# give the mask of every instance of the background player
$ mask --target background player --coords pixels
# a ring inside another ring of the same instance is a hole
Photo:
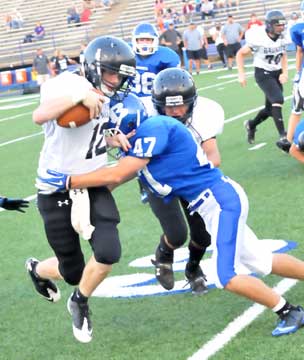
[[[266,27],[255,27],[247,31],[245,35],[246,43],[238,52],[236,58],[239,76],[239,81],[242,86],[246,86],[246,78],[244,68],[244,57],[253,51],[253,64],[255,68],[255,80],[265,95],[265,105],[263,109],[259,111],[254,119],[246,121],[244,124],[247,132],[247,139],[250,144],[254,143],[255,139],[255,133],[259,124],[266,120],[270,116],[272,116],[280,138],[276,143],[279,148],[285,151],[289,149],[289,143],[286,136],[282,113],[282,108],[284,101],[282,84],[286,83],[288,79],[288,67],[286,49],[286,40],[283,36],[286,22],[285,18],[282,12],[277,10],[267,12],[265,21]]]

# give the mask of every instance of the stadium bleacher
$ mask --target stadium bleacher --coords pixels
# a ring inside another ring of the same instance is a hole
[[[81,0],[73,1],[64,1],[55,0],[50,3],[37,0],[13,0],[2,5],[2,14],[9,13],[15,8],[21,13],[24,19],[24,28],[7,31],[3,22],[0,26],[0,68],[21,66],[31,64],[34,55],[37,47],[42,47],[48,56],[52,56],[55,49],[60,48],[71,57],[78,56],[81,41],[88,41],[96,36],[109,34],[130,40],[132,30],[139,21],[147,21],[155,24],[153,4],[153,0],[121,0],[109,10],[104,8],[96,8],[89,22],[78,26],[74,24],[68,26],[66,9],[74,3],[81,8]],[[299,1],[295,0],[288,1],[280,0],[241,0],[239,10],[233,9],[226,9],[217,13],[215,19],[208,19],[203,22],[198,14],[194,16],[193,21],[204,26],[207,32],[214,21],[226,22],[227,12],[232,13],[237,21],[244,25],[248,22],[251,13],[255,12],[259,18],[263,19],[265,12],[274,8],[282,10],[288,18],[292,12],[299,10]],[[46,35],[43,40],[30,43],[22,43],[27,33],[32,33],[37,21],[41,21],[46,31]],[[181,11],[182,1],[166,0],[166,8],[171,7]],[[208,51],[211,56],[216,54],[215,46],[210,46]],[[183,31],[188,24],[179,24],[178,30]]]

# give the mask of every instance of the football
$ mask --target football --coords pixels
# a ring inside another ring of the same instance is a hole
[[[89,109],[86,107],[81,103],[76,105],[69,109],[64,113],[57,119],[57,124],[62,127],[69,128],[75,128],[83,125],[89,122],[90,120],[90,116]]]
[[[58,117],[57,122],[58,125],[62,127],[69,128],[75,128],[83,125],[87,123],[91,120],[90,117],[90,113],[88,108],[81,103],[79,103],[74,106]],[[99,89],[92,88],[91,90],[101,95],[102,95],[102,93]]]

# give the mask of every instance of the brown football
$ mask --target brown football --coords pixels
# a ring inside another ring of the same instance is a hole
[[[90,120],[90,116],[89,109],[86,107],[81,103],[76,105],[69,109],[64,113],[57,119],[57,124],[62,127],[69,128],[75,128],[83,125],[89,122]]]
[[[81,103],[78,104],[69,109],[64,113],[57,119],[57,124],[62,127],[69,128],[75,128],[83,125],[89,122],[90,120],[90,116],[89,109],[86,107]],[[97,93],[102,95],[102,93],[99,89],[92,88],[91,90]]]

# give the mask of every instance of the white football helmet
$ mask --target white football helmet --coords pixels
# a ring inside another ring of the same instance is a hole
[[[142,56],[148,56],[156,52],[158,48],[159,42],[159,36],[155,26],[149,23],[139,23],[141,24],[137,25],[133,31],[132,38],[132,43],[133,51],[137,54],[141,55]],[[150,39],[154,40],[152,42],[140,43],[137,41],[141,39]]]

